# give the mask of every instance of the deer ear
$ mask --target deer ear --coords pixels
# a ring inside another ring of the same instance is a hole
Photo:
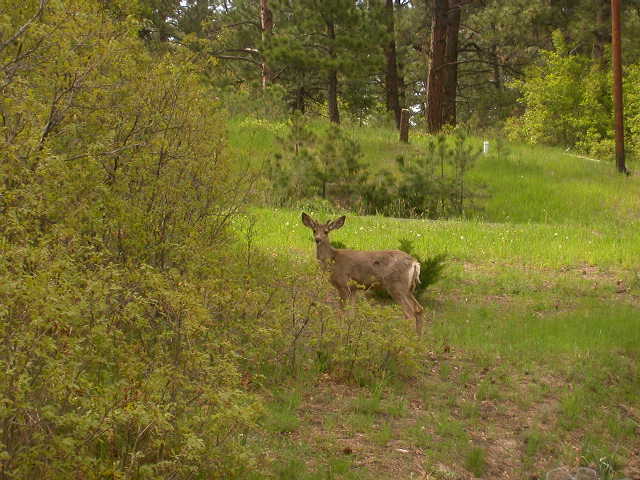
[[[313,229],[316,225],[316,223],[310,216],[303,212],[302,215],[302,223],[309,228]]]
[[[335,230],[341,228],[344,224],[346,218],[345,216],[341,216],[341,217],[331,222],[330,221],[329,228],[331,230]]]

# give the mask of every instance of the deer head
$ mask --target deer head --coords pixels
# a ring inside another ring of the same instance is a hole
[[[305,213],[302,213],[302,223],[313,231],[315,243],[319,246],[325,244],[329,244],[329,238],[328,236],[331,231],[341,228],[344,224],[346,217],[342,216],[333,221],[330,221],[324,224],[320,224]]]

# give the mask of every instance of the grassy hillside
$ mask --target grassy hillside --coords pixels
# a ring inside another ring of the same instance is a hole
[[[379,217],[362,219],[350,218],[347,228],[335,234],[336,238],[355,248],[395,248],[399,238],[407,237],[413,240],[418,250],[425,253],[446,252],[455,258],[467,260],[488,260],[546,266],[588,265],[636,267],[640,253],[640,177],[623,178],[615,172],[610,162],[594,162],[572,156],[554,148],[509,145],[507,153],[482,156],[470,173],[470,181],[487,193],[478,201],[480,209],[470,219],[429,222],[414,220],[390,220]],[[257,165],[280,150],[277,137],[285,134],[287,125],[260,121],[244,120],[231,123],[230,141],[239,164]],[[414,133],[412,145],[398,144],[394,131],[356,126],[344,128],[360,143],[364,156],[364,162],[373,168],[395,168],[395,156],[418,154],[426,141],[426,135]],[[308,237],[299,222],[299,212],[274,211],[268,214],[259,210],[259,216],[271,219],[265,226],[263,238],[264,245],[303,247]],[[319,131],[324,127],[317,123],[314,128]]]
[[[421,256],[447,252],[449,260],[444,279],[429,290],[422,300],[427,307],[428,326],[422,341],[425,348],[418,375],[406,379],[400,374],[359,386],[325,376],[306,376],[274,393],[266,416],[263,439],[270,453],[264,464],[278,478],[542,478],[552,468],[564,467],[572,471],[581,466],[592,468],[603,478],[640,475],[639,439],[640,411],[640,246],[638,177],[622,178],[614,174],[612,165],[571,157],[556,149],[513,146],[509,155],[482,157],[472,174],[473,182],[485,184],[490,196],[484,200],[482,213],[471,219],[430,221],[350,216],[334,238],[355,249],[397,248],[400,238],[410,238]],[[253,209],[248,215],[254,222],[254,243],[266,254],[285,259],[279,275],[288,278],[315,269],[314,248],[310,233],[300,222],[300,210]],[[425,137],[418,137],[412,146],[399,146],[394,132],[354,127],[350,133],[361,142],[366,161],[375,168],[393,165],[393,157],[417,149]],[[274,136],[282,126],[233,124],[230,140],[238,157],[258,161],[278,148]],[[388,310],[389,325],[409,337],[414,334],[396,306],[361,300],[360,307]],[[308,212],[324,219],[332,216],[310,206]],[[325,302],[335,302],[329,293]]]
[[[537,223],[597,225],[610,224],[626,225],[640,221],[640,181],[638,177],[624,178],[617,174],[612,163],[607,161],[596,162],[574,156],[560,149],[548,147],[534,147],[523,145],[506,145],[506,151],[496,154],[495,138],[486,137],[490,142],[491,155],[481,157],[470,174],[471,181],[486,188],[486,199],[480,202],[482,209],[478,216],[485,222]],[[373,171],[383,168],[394,170],[396,156],[409,157],[423,152],[428,135],[412,130],[410,145],[399,144],[394,130],[347,125],[341,128],[360,143],[363,155],[363,160]],[[249,119],[236,120],[230,123],[230,143],[238,164],[258,166],[281,149],[278,138],[286,136],[287,124]],[[320,133],[327,125],[316,121],[311,127]],[[485,138],[475,138],[479,149]]]

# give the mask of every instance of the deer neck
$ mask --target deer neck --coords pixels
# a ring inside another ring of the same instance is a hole
[[[325,266],[329,266],[335,258],[336,249],[332,247],[330,243],[328,241],[324,242],[317,243],[317,250],[316,255],[321,264]]]

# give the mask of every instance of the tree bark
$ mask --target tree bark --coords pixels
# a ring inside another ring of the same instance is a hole
[[[269,0],[260,0],[261,28],[262,49],[264,50],[265,46],[272,33],[273,27],[273,16],[269,6]],[[272,79],[272,72],[264,56],[264,52],[263,50],[262,55],[261,72],[262,88],[265,89]]]
[[[404,143],[409,143],[409,125],[410,111],[407,109],[401,109],[401,117],[399,129],[400,131],[400,141]]]
[[[330,121],[337,124],[340,124],[340,118],[338,104],[338,84],[337,71],[335,67],[331,66],[328,72],[328,89],[327,98]],[[327,33],[330,42],[329,53],[332,61],[335,61],[336,56],[334,43],[336,38],[335,31],[335,25],[332,19],[327,22]]]
[[[386,74],[385,78],[386,100],[387,111],[390,111],[394,113],[396,128],[399,128],[400,124],[399,82],[396,49],[395,30],[394,9],[393,0],[386,0],[385,8],[386,22],[386,28],[388,37],[388,41],[385,45],[384,51],[386,59]]]
[[[499,57],[498,59],[497,47],[496,45],[492,45],[490,52],[491,63],[493,78],[492,82],[495,88],[498,90],[502,89],[503,84],[502,79],[502,72]]]
[[[447,19],[445,58],[446,65],[445,69],[443,93],[443,124],[456,125],[456,104],[458,77],[458,40],[460,25],[460,18],[461,14],[459,4],[454,0],[449,0],[449,9]]]
[[[440,131],[443,125],[443,113],[442,108],[443,104],[445,61],[447,22],[448,0],[433,0],[432,9],[432,21],[430,61],[427,82],[427,99],[426,103],[427,127],[429,133],[436,133]]]
[[[397,41],[396,43],[396,60],[398,76],[398,90],[399,104],[402,108],[407,105],[406,94],[406,86],[404,78],[404,66],[401,59],[397,54]],[[395,11],[399,12],[402,5],[401,0],[395,0]],[[395,21],[395,15],[394,18]]]

